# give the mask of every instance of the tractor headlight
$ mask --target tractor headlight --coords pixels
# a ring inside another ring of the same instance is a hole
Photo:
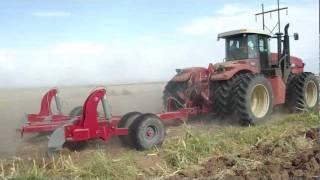
[[[292,63],[291,66],[292,68],[296,67],[296,64]]]

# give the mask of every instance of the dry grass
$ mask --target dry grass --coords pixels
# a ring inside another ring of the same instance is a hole
[[[174,168],[183,168],[192,164],[197,163],[204,157],[210,153],[224,155],[228,155],[247,150],[260,143],[263,143],[267,141],[273,141],[291,136],[297,135],[299,132],[303,132],[306,129],[320,124],[319,114],[315,113],[305,113],[307,114],[292,115],[282,119],[276,119],[263,125],[247,127],[234,127],[232,126],[219,129],[218,132],[210,133],[212,132],[203,132],[199,131],[191,132],[190,129],[186,129],[186,135],[170,142],[165,145],[163,150],[166,155],[165,157],[168,163]]]

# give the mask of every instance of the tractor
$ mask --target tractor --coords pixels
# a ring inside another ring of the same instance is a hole
[[[165,87],[163,95],[164,105],[167,111],[174,111],[183,108],[199,108],[203,113],[212,112],[220,119],[230,118],[237,119],[241,124],[250,125],[258,124],[270,118],[275,107],[283,107],[291,112],[298,112],[312,110],[317,108],[319,100],[319,83],[315,75],[310,72],[304,72],[304,62],[298,57],[290,56],[289,30],[289,23],[284,27],[284,33],[280,32],[272,35],[262,30],[253,30],[243,29],[225,32],[218,34],[218,39],[225,39],[225,58],[222,63],[210,64],[207,68],[201,67],[194,67],[182,69],[177,69],[177,74],[169,81]],[[270,40],[274,38],[277,39],[278,53],[270,53]],[[294,33],[294,39],[298,41],[299,35]]]

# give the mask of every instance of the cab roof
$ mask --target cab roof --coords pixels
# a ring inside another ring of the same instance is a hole
[[[223,38],[225,38],[233,35],[244,34],[257,34],[264,35],[269,37],[271,36],[270,33],[269,33],[265,31],[257,30],[244,29],[241,29],[237,30],[229,31],[218,34],[218,39]]]

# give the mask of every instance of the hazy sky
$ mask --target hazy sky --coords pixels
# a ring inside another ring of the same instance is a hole
[[[224,57],[224,41],[216,41],[217,33],[230,30],[242,28],[261,29],[261,20],[255,21],[254,14],[260,10],[260,3],[265,2],[265,10],[273,8],[276,1],[249,1],[195,0],[163,0],[159,1],[141,0],[123,0],[119,1],[103,0],[16,0],[7,1],[0,0],[0,64],[0,87],[53,86],[76,85],[95,85],[111,83],[127,83],[131,82],[169,80],[175,73],[175,69],[190,66],[198,66],[207,67],[209,63],[220,62]],[[280,6],[289,6],[288,15],[282,11],[282,29],[285,23],[290,22],[290,33],[298,32],[301,36],[299,41],[291,41],[291,54],[301,57],[306,63],[306,70],[318,73],[319,43],[319,0],[299,0],[295,1],[283,0]],[[270,28],[274,26],[277,17],[275,12],[272,17],[266,16],[266,23]]]

